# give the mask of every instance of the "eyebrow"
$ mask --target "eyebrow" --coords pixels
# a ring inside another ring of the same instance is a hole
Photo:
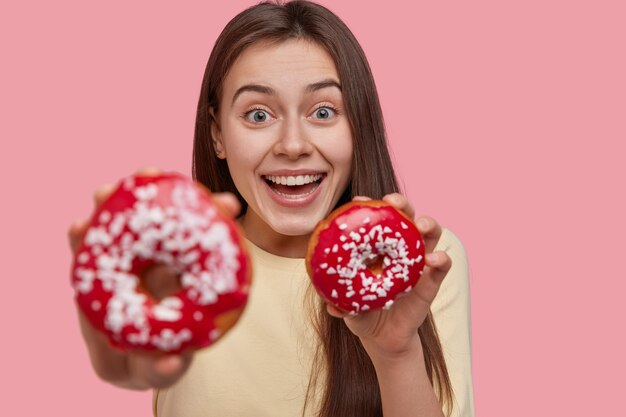
[[[233,97],[232,102],[232,106],[240,95],[246,91],[255,92],[267,95],[274,96],[276,95],[276,91],[270,87],[258,84],[246,84],[237,89]],[[310,84],[305,88],[305,93],[310,93],[326,88],[333,87],[337,88],[341,92],[342,90],[341,85],[336,81],[332,79],[326,79],[321,81]]]

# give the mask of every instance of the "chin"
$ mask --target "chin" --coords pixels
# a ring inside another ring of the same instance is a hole
[[[317,221],[302,221],[302,219],[295,219],[291,222],[286,222],[283,218],[280,222],[270,223],[270,227],[276,232],[282,235],[287,236],[303,236],[311,234],[317,224]]]

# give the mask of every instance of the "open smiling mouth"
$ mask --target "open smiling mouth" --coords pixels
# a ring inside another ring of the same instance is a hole
[[[288,199],[297,199],[305,197],[314,192],[319,186],[326,176],[326,174],[316,174],[312,175],[284,176],[261,176],[274,192]]]

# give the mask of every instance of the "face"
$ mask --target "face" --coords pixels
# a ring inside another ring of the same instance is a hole
[[[317,223],[331,211],[346,188],[350,178],[353,147],[351,129],[345,112],[339,77],[332,58],[321,46],[304,40],[290,40],[279,43],[261,43],[247,48],[234,63],[224,81],[219,113],[216,117],[220,126],[212,125],[212,135],[218,156],[226,159],[235,185],[250,207],[242,223],[249,238],[257,231],[284,236],[308,236]]]

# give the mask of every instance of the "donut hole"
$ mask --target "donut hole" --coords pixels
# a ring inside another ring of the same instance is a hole
[[[384,256],[378,255],[372,255],[365,260],[365,264],[368,270],[372,272],[376,276],[382,275],[383,270],[383,266]]]
[[[182,290],[181,277],[181,272],[169,265],[163,264],[155,264],[144,269],[140,276],[141,284],[145,292],[156,300],[159,301]]]

